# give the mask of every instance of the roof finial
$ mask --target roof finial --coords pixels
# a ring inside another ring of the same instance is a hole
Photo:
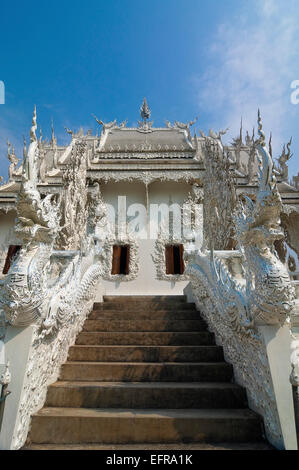
[[[151,113],[149,106],[148,106],[146,98],[144,98],[143,103],[140,109],[140,113],[142,120],[143,118],[144,123],[146,123],[146,120],[150,119]]]
[[[56,145],[56,139],[54,129],[53,119],[51,119],[51,142],[49,142],[53,145]]]
[[[241,115],[240,130],[240,135],[239,137],[240,141],[241,146],[243,142],[243,122],[242,117]]]
[[[26,140],[26,139],[24,135],[23,136],[23,157],[24,161],[27,153]]]
[[[36,142],[37,140],[36,135],[37,123],[37,119],[36,106],[35,104],[34,109],[32,121],[32,126],[30,132],[30,141],[32,142]]]
[[[272,146],[272,132],[270,133],[269,144],[269,151],[271,158],[273,157]]]
[[[265,134],[262,128],[262,121],[261,116],[260,109],[258,109],[258,133],[260,137],[259,138],[259,142],[262,147],[266,146],[265,139]]]
[[[8,158],[10,156],[11,152],[11,144],[7,138],[7,145],[8,149],[7,152]]]

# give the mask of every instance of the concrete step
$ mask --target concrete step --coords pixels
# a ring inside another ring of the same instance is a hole
[[[200,409],[205,408],[213,409],[220,408],[240,409],[247,406],[246,390],[235,384],[229,383],[186,383],[182,382],[170,383],[156,382],[152,383],[126,382],[65,382],[59,381],[49,387],[45,407],[56,407],[111,408],[134,408],[138,409],[157,408],[196,408]]]
[[[103,302],[124,302],[128,303],[135,302],[151,302],[158,303],[165,302],[172,303],[170,302],[179,303],[186,303],[187,301],[186,296],[182,295],[136,295],[132,296],[128,295],[120,296],[110,296],[105,295],[103,298]]]
[[[93,345],[173,345],[209,345],[214,344],[214,337],[213,333],[207,332],[202,332],[80,332],[77,338],[76,344]]]
[[[247,409],[235,410],[185,409],[151,409],[141,410],[107,409],[67,408],[49,408],[45,407],[33,416],[31,425],[30,440],[36,444],[56,444],[113,443],[118,444],[141,443],[165,443],[188,442],[244,442],[261,440],[261,422],[256,414]]]
[[[161,381],[174,382],[194,382],[205,381],[214,382],[231,381],[232,377],[232,366],[226,362],[206,363],[144,363],[134,363],[116,362],[112,363],[102,362],[67,362],[61,366],[60,380],[75,381],[101,381],[116,382],[120,381],[127,382],[133,381],[142,382],[157,382]]]
[[[248,409],[245,389],[232,383],[233,373],[232,366],[224,361],[222,347],[216,346],[214,335],[209,332],[194,304],[187,304],[185,296],[105,296],[102,304],[96,304],[74,346],[70,348],[68,361],[62,366],[59,380],[49,387],[45,407],[33,416],[29,440],[34,443],[27,448],[33,448],[88,449],[121,448],[125,450],[142,445],[142,449],[152,448],[181,448],[182,443],[196,446],[229,442],[229,447],[242,443],[254,447],[262,438],[262,423],[260,417]]]
[[[194,303],[186,303],[164,302],[159,303],[138,301],[132,302],[120,301],[116,301],[112,302],[94,303],[93,309],[98,310],[127,310],[134,311],[138,310],[145,311],[162,311],[166,310],[175,311],[179,309],[183,311],[187,310],[191,310],[196,311]]]
[[[128,346],[108,345],[104,346],[90,345],[76,345],[70,348],[68,357],[69,361],[116,362],[185,362],[212,362],[223,361],[223,351],[222,347],[214,345],[208,346]]]
[[[103,310],[102,308],[98,308],[93,310],[89,315],[89,319],[99,320],[110,319],[130,320],[134,319],[139,320],[194,320],[202,320],[198,311],[194,310],[164,310],[142,310],[142,308],[134,309],[123,310],[119,309],[117,310],[113,309]]]
[[[197,320],[139,320],[135,319],[127,320],[97,320],[87,319],[84,324],[83,331],[89,331],[93,332],[98,331],[103,331],[130,332],[128,331],[136,332],[136,331],[140,332],[155,331],[153,332],[164,331],[172,332],[179,331],[202,331],[206,330],[206,324],[199,319]]]
[[[61,451],[70,450],[74,451],[77,450],[81,450],[85,451],[90,450],[97,451],[101,450],[126,451],[154,450],[155,451],[159,450],[163,451],[176,450],[182,450],[190,452],[195,450],[214,451],[244,450],[249,451],[253,450],[257,451],[270,450],[276,450],[266,442],[262,441],[260,442],[254,442],[234,443],[230,442],[224,443],[206,443],[208,442],[186,444],[184,443],[162,443],[150,444],[146,443],[132,444],[121,444],[117,445],[113,444],[29,444],[23,447],[21,450],[32,451],[37,450],[41,451],[43,450],[47,451],[56,450]],[[157,464],[157,459],[155,461]]]

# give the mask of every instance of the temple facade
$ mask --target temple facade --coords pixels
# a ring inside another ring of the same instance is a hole
[[[65,170],[77,153],[84,150],[84,162],[80,166],[81,177],[85,178],[89,196],[98,191],[108,212],[96,230],[105,260],[105,272],[103,276],[103,289],[106,294],[181,294],[187,283],[184,272],[183,251],[193,246],[202,247],[207,236],[204,213],[210,222],[214,208],[224,198],[216,223],[214,248],[218,250],[232,250],[237,246],[232,237],[233,221],[224,211],[233,211],[237,199],[246,195],[254,199],[258,185],[258,164],[254,134],[243,137],[241,127],[239,136],[228,146],[223,147],[230,169],[221,168],[216,160],[214,171],[208,176],[205,165],[204,146],[206,137],[201,130],[196,128],[196,120],[186,123],[166,121],[166,127],[156,128],[150,120],[150,110],[145,100],[141,109],[141,119],[136,128],[128,127],[126,122],[116,122],[104,123],[96,118],[100,130],[99,135],[93,135],[89,130],[85,136],[82,129],[77,132],[66,129],[71,138],[68,146],[58,146],[53,127],[50,143],[40,137],[38,141],[37,186],[42,196],[64,194],[67,183],[64,179]],[[5,277],[10,257],[20,245],[14,230],[16,214],[16,200],[22,182],[23,164],[19,162],[13,147],[8,142],[8,157],[10,162],[8,182],[0,187],[1,241],[0,263],[1,275]],[[294,184],[289,183],[286,163],[290,155],[290,149],[286,152],[284,148],[275,171],[279,190],[286,213],[297,213],[299,206],[299,190],[295,179]],[[298,269],[294,243],[286,246],[288,262],[294,273]],[[65,204],[63,217],[71,227],[71,232],[77,230],[73,214],[68,214],[68,208]],[[217,134],[211,130],[208,137],[222,146],[221,138],[225,131]],[[223,183],[227,172],[235,187],[229,192]],[[67,247],[76,246],[74,240],[70,239]],[[289,240],[296,237],[289,232]],[[289,231],[295,228],[290,222]],[[214,194],[217,186],[220,194]],[[126,266],[120,271],[120,263]],[[174,245],[174,250],[165,248]],[[24,142],[24,155],[26,155],[26,146]],[[207,199],[204,205],[204,191]]]
[[[166,121],[165,127],[155,127],[148,104],[144,98],[137,127],[129,127],[126,122],[103,122],[95,116],[99,132],[66,130],[70,137],[69,145],[59,146],[53,128],[50,142],[37,135],[37,113],[34,109],[29,146],[25,141],[22,163],[8,142],[9,179],[0,186],[0,301],[1,312],[0,357],[2,391],[0,449],[20,449],[26,441],[42,445],[154,443],[211,442],[254,442],[265,439],[279,449],[297,449],[296,425],[292,389],[298,386],[298,365],[299,225],[299,195],[298,176],[289,181],[287,162],[291,157],[290,140],[274,162],[271,139],[267,143],[259,112],[257,135],[242,132],[227,146],[222,140],[227,131],[203,133],[196,119],[187,123]],[[86,382],[101,394],[89,402],[90,390]],[[121,436],[110,432],[112,428],[123,426]],[[166,434],[157,432],[162,415],[168,419],[160,424]],[[96,431],[90,435],[90,419],[94,419]],[[119,409],[127,414],[120,420]],[[153,420],[149,419],[148,409],[152,410]],[[126,389],[129,380],[135,384]],[[119,381],[124,391],[119,394]],[[7,386],[12,393],[6,396]]]

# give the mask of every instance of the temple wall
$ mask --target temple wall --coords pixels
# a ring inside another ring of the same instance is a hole
[[[155,239],[150,239],[149,220],[147,226],[147,239],[137,239],[138,247],[139,268],[137,278],[131,281],[117,282],[119,281],[102,281],[103,289],[106,295],[172,295],[183,294],[183,290],[188,282],[184,280],[167,281],[157,279],[156,266],[152,258],[155,251]],[[102,186],[102,192],[105,203],[113,205],[116,214],[118,206],[118,196],[126,196],[127,210],[130,205],[135,203],[144,205],[145,209],[147,204],[146,188],[143,183],[133,182],[124,182],[122,183],[108,183]],[[183,204],[191,190],[191,186],[185,183],[171,182],[155,182],[148,186],[148,204],[160,204],[164,203],[168,205],[175,203]],[[133,218],[127,217],[127,222]]]

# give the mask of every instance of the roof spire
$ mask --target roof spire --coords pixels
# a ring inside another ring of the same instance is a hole
[[[25,136],[23,134],[23,159],[25,159],[27,153],[26,140]]]
[[[242,115],[241,117],[240,130],[240,135],[239,137],[240,141],[241,146],[243,142],[243,124]]]
[[[270,133],[269,144],[269,151],[271,158],[273,157],[272,152],[272,132]]]
[[[144,123],[146,123],[146,120],[150,119],[151,113],[149,106],[148,106],[146,98],[144,98],[143,103],[140,109],[140,113],[142,120],[143,118]]]
[[[265,134],[263,130],[262,121],[260,110],[259,108],[258,111],[258,132],[259,136],[258,143],[263,147],[267,146],[266,145],[265,140]]]
[[[56,139],[54,129],[53,119],[51,119],[51,139],[50,143],[53,145],[56,145]]]
[[[32,126],[30,132],[30,140],[31,142],[35,142],[37,141],[36,134],[37,125],[36,121],[37,119],[36,106],[35,104],[34,109],[32,121]]]

